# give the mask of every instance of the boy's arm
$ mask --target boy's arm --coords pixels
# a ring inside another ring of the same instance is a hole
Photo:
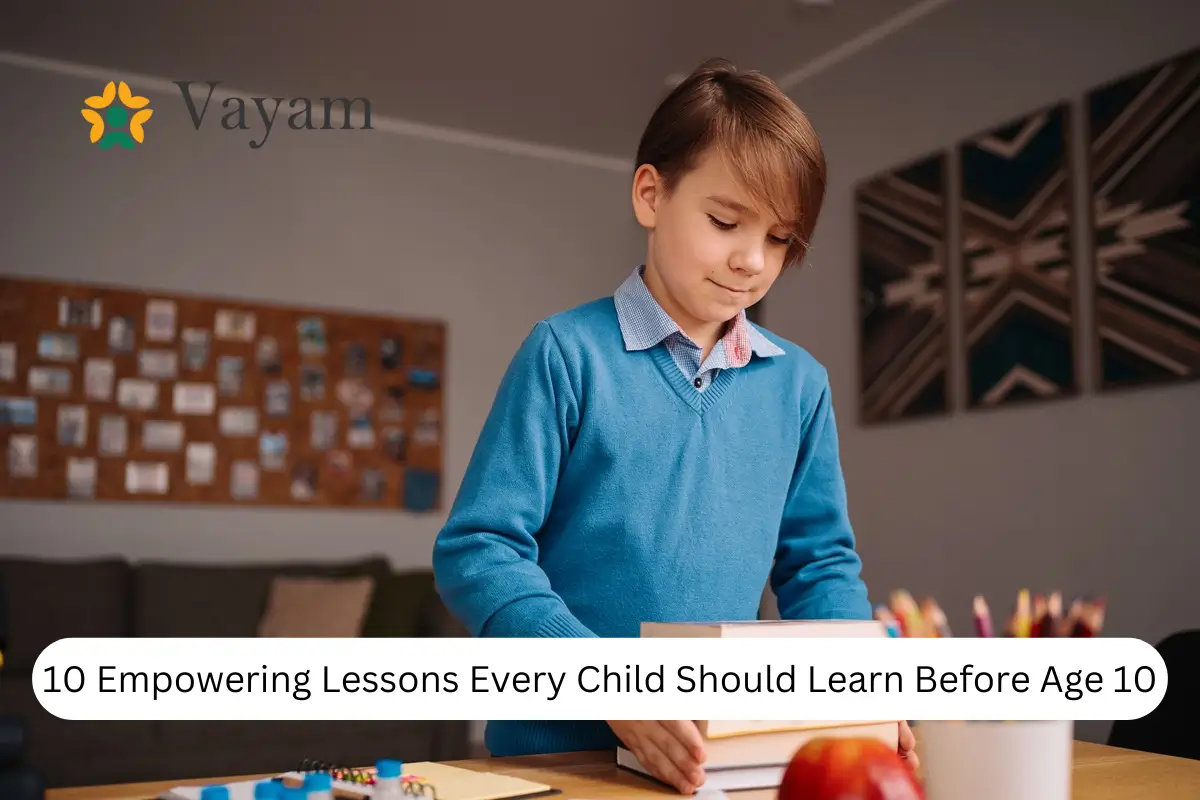
[[[827,375],[822,383],[816,406],[802,434],[797,462],[788,493],[771,580],[782,619],[870,619],[872,615],[865,585],[860,577],[861,561],[855,550],[855,540],[848,513],[845,483],[841,467],[836,426]]]
[[[547,322],[536,324],[509,365],[484,425],[445,526],[438,535],[433,550],[433,567],[439,591],[447,607],[462,621],[472,636],[519,637],[590,637],[596,635],[580,622],[553,590],[546,575],[537,562],[538,544],[535,537],[549,513],[563,462],[578,420],[578,404],[558,343]]]

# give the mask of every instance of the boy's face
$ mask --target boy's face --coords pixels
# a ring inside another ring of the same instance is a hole
[[[633,196],[636,218],[649,232],[647,282],[667,295],[659,301],[681,327],[727,322],[762,298],[780,274],[791,239],[790,231],[755,205],[750,196],[735,179],[717,154],[709,153],[699,159],[694,170],[682,176],[668,195],[659,172],[645,164],[635,174]]]

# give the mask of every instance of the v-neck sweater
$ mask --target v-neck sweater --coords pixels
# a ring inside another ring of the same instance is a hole
[[[537,322],[523,342],[504,375],[445,524],[434,545],[433,564],[441,598],[474,637],[637,637],[643,621],[755,620],[765,584],[771,582],[784,619],[870,618],[871,611],[848,514],[827,372],[804,349],[759,328],[785,354],[722,370],[702,392],[692,385],[662,345],[643,350],[626,350],[612,298],[600,299]],[[494,756],[614,746],[616,740],[603,722],[490,722],[485,741]]]

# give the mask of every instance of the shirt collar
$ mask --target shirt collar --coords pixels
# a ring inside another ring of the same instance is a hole
[[[674,334],[686,335],[662,308],[650,292],[642,277],[644,265],[636,268],[614,293],[614,301],[625,346],[628,351],[644,350],[655,346]],[[744,333],[752,353],[761,357],[783,356],[784,351],[765,337],[747,318],[743,309],[735,319],[732,327],[721,341],[729,340],[736,342]],[[750,361],[748,355],[742,363]]]

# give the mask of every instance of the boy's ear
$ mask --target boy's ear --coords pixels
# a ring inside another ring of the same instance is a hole
[[[633,209],[639,224],[648,229],[654,229],[656,222],[657,210],[663,194],[663,182],[660,174],[655,167],[649,164],[643,164],[636,171],[633,180],[632,193]]]

